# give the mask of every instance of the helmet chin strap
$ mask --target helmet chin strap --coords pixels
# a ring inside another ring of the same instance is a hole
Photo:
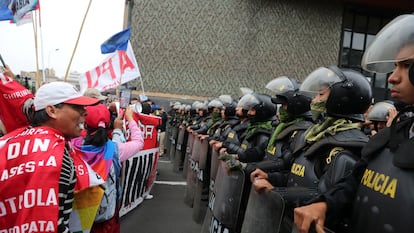
[[[414,85],[414,62],[412,63],[411,63],[408,71],[409,79],[412,85]]]

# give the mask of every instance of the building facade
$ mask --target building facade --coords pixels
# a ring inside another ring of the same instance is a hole
[[[269,93],[264,87],[268,81],[283,75],[303,80],[308,74],[319,66],[336,65],[361,71],[360,62],[364,50],[381,27],[397,15],[404,13],[411,13],[414,9],[414,4],[409,1],[363,0],[358,1],[320,0],[213,0],[207,1],[185,0],[126,0],[126,25],[132,28],[131,42],[141,71],[143,84],[146,91],[171,94],[216,97],[222,94],[229,94],[236,97],[241,96],[240,87],[247,87],[258,92]],[[382,99],[386,97],[386,76],[377,77],[369,73],[364,73],[372,81],[376,98]],[[139,89],[141,85],[137,79],[135,86]]]

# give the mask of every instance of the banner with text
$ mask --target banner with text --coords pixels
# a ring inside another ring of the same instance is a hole
[[[135,113],[134,117],[142,131],[144,140],[144,146],[142,150],[134,156],[129,159],[122,164],[122,184],[123,190],[121,203],[120,216],[124,215],[142,203],[146,195],[150,192],[155,180],[159,149],[158,128],[161,122],[161,118],[156,116]]]
[[[122,84],[130,81],[140,77],[140,71],[130,42],[128,42],[127,50],[115,50],[115,52],[109,54],[109,56],[99,65],[95,68],[83,74],[79,77],[80,92],[83,93],[86,89],[91,88],[97,89],[101,91],[105,91],[109,89],[114,88]]]

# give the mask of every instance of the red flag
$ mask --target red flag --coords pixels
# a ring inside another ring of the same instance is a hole
[[[34,96],[27,88],[23,86],[18,82],[0,73],[0,104],[1,108],[0,115],[0,119],[5,126],[7,132],[11,132],[15,129],[29,125],[28,121],[22,110],[25,101],[30,98],[33,98]]]

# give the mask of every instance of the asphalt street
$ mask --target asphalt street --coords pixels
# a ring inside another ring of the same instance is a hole
[[[158,174],[154,185],[151,192],[154,197],[150,200],[145,200],[133,210],[121,217],[121,233],[199,233],[201,230],[201,225],[192,220],[193,208],[189,207],[184,201],[186,185],[185,179],[182,171],[176,172],[173,171],[173,164],[168,157],[164,156],[160,158],[158,165]]]

